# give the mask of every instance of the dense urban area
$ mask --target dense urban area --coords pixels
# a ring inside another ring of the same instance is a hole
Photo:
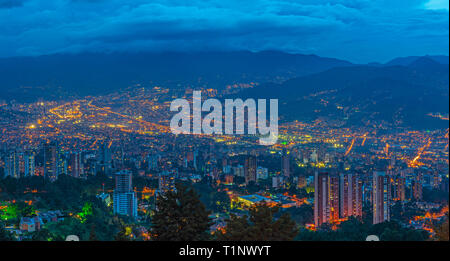
[[[388,126],[380,120],[357,126],[347,125],[345,116],[331,120],[320,117],[311,121],[280,121],[278,143],[270,146],[259,145],[256,135],[175,135],[170,132],[170,102],[176,98],[192,99],[192,89],[172,89],[156,86],[136,86],[109,94],[57,101],[42,100],[35,102],[0,101],[0,240],[31,240],[52,241],[65,240],[68,235],[76,235],[82,240],[342,240],[364,241],[368,235],[377,235],[382,240],[448,240],[449,154],[449,129],[416,130],[410,128]],[[223,98],[243,90],[255,88],[257,83],[233,84],[222,90],[202,88],[204,98]],[[326,106],[334,106],[344,112],[357,110],[322,100]],[[429,113],[428,117],[448,121],[448,115]]]

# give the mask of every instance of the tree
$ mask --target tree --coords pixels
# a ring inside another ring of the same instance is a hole
[[[341,239],[339,240],[352,241],[363,241],[366,239],[367,235],[371,235],[370,234],[369,230],[371,225],[362,223],[360,217],[356,217],[350,216],[347,221],[341,223],[338,227],[337,236]]]
[[[152,230],[155,235],[155,240],[166,241],[196,241],[209,239],[210,235],[208,232],[211,225],[211,219],[208,217],[210,213],[206,208],[204,204],[199,200],[199,195],[192,189],[178,183],[176,191],[169,191],[157,197],[156,208],[155,214],[152,221],[153,225]]]
[[[116,216],[115,218],[114,216],[113,222],[118,228],[119,232],[115,235],[114,240],[117,241],[131,241],[131,227],[128,227],[122,219]]]
[[[0,241],[13,241],[14,239],[12,235],[7,231],[4,228],[3,224],[1,222],[0,225]]]
[[[95,225],[93,224],[92,223],[90,232],[89,237],[89,241],[98,241],[98,239],[95,232]]]
[[[221,211],[225,211],[229,209],[230,205],[230,199],[226,192],[222,191],[218,192],[217,191],[213,191],[210,195],[209,208],[213,210],[214,211],[220,212]]]
[[[292,219],[299,225],[301,226],[305,226],[305,224],[314,222],[314,211],[312,206],[308,204],[304,204],[297,208],[292,208],[286,209],[286,211],[285,212],[290,214]]]
[[[370,231],[369,229],[369,234],[374,235],[379,235],[380,241],[423,241],[429,239],[429,234],[426,230],[416,229],[410,227],[406,227],[397,221],[392,220],[390,221],[381,223],[371,226]]]
[[[127,235],[127,230],[125,226],[122,226],[119,231],[116,235],[115,237],[115,241],[129,241],[131,240],[129,235]]]
[[[228,210],[230,206],[230,199],[228,195],[225,191],[218,191],[210,186],[209,184],[199,182],[194,184],[193,183],[193,188],[198,191],[201,201],[205,204],[206,208],[214,212],[219,212]]]
[[[434,227],[435,233],[436,233],[433,238],[433,240],[438,241],[449,241],[449,221],[448,216],[447,216],[444,222],[438,226]]]
[[[337,226],[337,230],[332,230],[331,228],[327,230],[310,231],[305,229],[301,231],[296,239],[302,241],[364,241],[368,235],[378,235],[381,241],[425,241],[428,237],[428,233],[423,230],[406,227],[395,221],[385,222],[374,225],[367,223],[363,223],[359,218],[349,217],[349,220],[343,222]]]
[[[33,233],[32,236],[32,241],[64,241],[65,239],[64,235],[57,235],[53,233],[51,233],[48,229],[44,228],[40,230]]]
[[[89,231],[85,224],[80,223],[80,219],[73,217],[66,217],[63,221],[57,222],[50,222],[46,224],[42,229],[38,231],[33,233],[33,237],[37,238],[33,240],[42,241],[55,241],[64,240],[69,235],[75,235],[79,237],[79,239],[83,241],[88,239]]]
[[[227,224],[223,232],[217,232],[217,239],[227,241],[289,241],[294,239],[298,232],[297,225],[291,218],[289,214],[286,213],[282,214],[277,220],[275,217],[280,208],[278,206],[270,207],[265,204],[259,204],[252,207],[249,212],[250,216],[245,215],[241,217],[232,214],[229,220],[227,220]]]

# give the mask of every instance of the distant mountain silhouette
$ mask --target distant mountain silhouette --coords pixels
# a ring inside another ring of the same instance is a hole
[[[428,57],[420,57],[408,65],[408,67],[417,69],[423,71],[428,71],[431,73],[447,73],[448,75],[448,64],[443,64],[439,63],[434,59],[432,59]]]
[[[403,66],[407,66],[411,64],[417,60],[420,59],[426,58],[434,61],[441,64],[449,64],[449,56],[440,55],[437,55],[433,56],[413,56],[396,58],[386,63],[385,65],[390,66],[399,65]]]
[[[322,72],[289,80],[281,84],[269,84],[239,93],[238,96],[257,98],[278,98],[280,105],[280,116],[288,120],[311,120],[326,116],[329,120],[344,119],[349,124],[371,124],[377,122],[384,122],[397,126],[411,126],[424,128],[448,126],[448,121],[437,120],[425,115],[431,112],[448,113],[449,99],[449,82],[448,65],[440,64],[431,59],[424,57],[413,61],[409,66],[359,66],[335,68]]]
[[[158,53],[106,53],[61,54],[33,57],[17,57],[0,59],[0,98],[7,99],[23,99],[32,100],[38,97],[49,97],[56,98],[71,95],[88,95],[109,92],[139,83],[146,85],[161,85],[165,87],[180,88],[206,86],[214,88],[222,88],[229,84],[255,81],[260,82],[281,81],[291,78],[319,72],[338,66],[351,66],[350,62],[329,58],[324,58],[313,55],[290,54],[273,51],[268,51],[255,53],[242,51],[238,52]]]
[[[139,83],[145,86],[159,85],[171,88],[201,87],[222,88],[229,84],[256,81],[264,84],[237,94],[238,97],[265,98],[280,98],[280,115],[283,120],[311,120],[324,117],[330,120],[342,121],[346,124],[377,124],[381,122],[395,126],[411,126],[423,128],[448,126],[448,122],[427,116],[428,113],[448,113],[449,99],[449,73],[448,56],[430,56],[397,58],[386,64],[355,65],[345,61],[311,55],[290,54],[272,51],[254,53],[242,52],[157,53],[100,53],[64,54],[35,57],[20,57],[0,59],[0,99],[10,99],[34,101],[39,98],[55,99],[107,93]]]

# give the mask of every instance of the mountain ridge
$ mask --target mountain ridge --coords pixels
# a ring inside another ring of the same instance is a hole
[[[333,119],[340,119],[349,124],[364,125],[382,122],[395,126],[411,126],[422,128],[433,126],[438,127],[448,127],[448,122],[441,121],[430,118],[427,114],[436,112],[448,114],[449,98],[449,82],[448,65],[437,63],[427,58],[418,60],[409,66],[382,66],[360,65],[348,67],[337,67],[321,72],[288,80],[281,84],[267,84],[241,92],[236,95],[245,98],[279,99],[280,109],[280,116],[286,120],[312,120],[322,117]]]
[[[418,59],[425,58],[427,58],[441,64],[449,64],[449,56],[445,55],[426,55],[424,56],[416,56],[398,57],[391,60],[384,64],[385,66],[389,66],[398,65],[407,66],[414,62]]]
[[[186,53],[169,52],[163,53],[110,53],[59,54],[34,57],[16,57],[0,59],[0,98],[7,99],[27,95],[31,98],[35,95],[44,95],[41,90],[46,89],[60,90],[65,97],[69,94],[86,95],[93,95],[127,87],[137,83],[160,85],[173,88],[194,87],[205,86],[220,89],[229,84],[237,83],[281,81],[291,78],[318,72],[339,66],[352,66],[353,64],[347,61],[313,55],[290,54],[273,51],[259,52],[255,53],[243,51],[239,52],[208,52]],[[31,91],[38,88],[37,94]],[[29,93],[21,92],[25,88]]]

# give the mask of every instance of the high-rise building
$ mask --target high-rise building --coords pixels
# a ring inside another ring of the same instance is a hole
[[[232,167],[229,165],[225,165],[224,167],[223,165],[222,172],[225,174],[231,174]]]
[[[358,216],[362,216],[362,181],[357,174],[340,174],[340,189],[339,193],[340,205],[340,217],[345,218],[351,216],[357,217]]]
[[[61,175],[67,175],[68,173],[68,166],[66,156],[64,152],[59,148],[57,146],[56,155],[56,169],[57,177]]]
[[[98,166],[98,170],[103,172],[107,174],[110,174],[112,169],[112,155],[110,147],[112,143],[109,141],[104,141],[101,145],[99,149],[98,158],[99,163]],[[122,166],[123,160],[122,158],[119,165]],[[122,151],[122,155],[123,157],[123,153]]]
[[[283,149],[282,154],[282,172],[285,177],[290,177],[290,152],[285,149]]]
[[[19,162],[19,153],[15,152],[17,151],[12,151],[6,156],[5,163],[5,177],[9,177],[18,178],[20,177]]]
[[[210,175],[213,179],[214,180],[218,180],[219,178],[219,171],[217,167],[212,167],[212,170],[210,171]]]
[[[312,162],[318,162],[318,155],[316,150],[313,150],[313,151],[310,156],[311,163]]]
[[[132,191],[132,174],[131,172],[127,170],[122,170],[124,171],[117,172],[115,176],[115,187],[114,192],[117,193],[124,193]]]
[[[49,178],[55,180],[57,177],[57,163],[56,165],[57,157],[56,146],[53,144],[47,143],[43,145],[44,165],[44,177]]]
[[[257,169],[256,156],[248,156],[245,160],[244,173],[245,179],[245,183],[248,184],[253,181],[254,182],[256,182],[256,171]]]
[[[405,201],[406,197],[405,188],[405,181],[407,180],[399,175],[398,176],[392,177],[391,180],[391,194],[392,200],[397,201]]]
[[[307,181],[306,176],[301,175],[303,176],[298,176],[297,183],[297,188],[302,189],[302,188],[306,188],[307,186]]]
[[[194,150],[193,155],[193,166],[196,171],[198,168],[198,164],[197,160],[198,161],[199,152],[196,148],[196,150]]]
[[[268,177],[268,169],[260,166],[258,166],[257,169],[257,180],[263,179],[267,179]]]
[[[277,176],[273,176],[272,179],[272,188],[279,188],[283,186],[284,182],[283,176],[279,175]]]
[[[234,175],[238,177],[244,177],[244,167],[241,165],[239,165],[233,168],[234,172]]]
[[[449,193],[449,178],[444,176],[443,178],[442,176],[442,180],[440,184],[440,189],[445,192],[448,193]]]
[[[314,181],[315,183],[314,215],[315,225],[318,226],[322,225],[324,223],[332,223],[339,220],[339,176],[337,175],[325,173],[320,173],[316,172]]]
[[[137,197],[135,192],[128,192],[126,193],[114,193],[113,199],[114,203],[114,212],[115,214],[124,215],[132,217],[137,217]]]
[[[113,198],[114,212],[116,214],[125,215],[133,217],[137,217],[137,197],[135,193],[132,188],[132,172],[125,170],[118,172],[115,176],[115,186]]]
[[[172,171],[165,171],[161,173],[160,172],[158,179],[158,187],[159,193],[165,193],[169,191],[175,191],[176,189],[175,185],[176,173]]]
[[[390,179],[388,175],[384,172],[375,171],[373,174],[372,190],[373,196],[372,200],[373,208],[373,224],[381,223],[390,220],[390,202],[391,198],[390,191],[391,191],[390,184]]]
[[[148,170],[156,170],[158,167],[158,163],[161,157],[160,155],[155,154],[151,154],[146,157],[147,167]]]
[[[229,174],[228,174],[226,175],[225,176],[225,184],[232,185],[234,180],[234,176]]]
[[[442,180],[441,179],[440,175],[436,172],[432,174],[432,179],[431,184],[434,189],[438,189],[440,185]]]
[[[25,177],[34,176],[35,174],[35,157],[33,153],[26,153],[24,157],[24,175]]]
[[[73,177],[78,178],[82,176],[83,176],[83,165],[82,156],[81,152],[75,152],[70,154],[69,166],[70,170],[70,175]]]
[[[193,151],[189,151],[187,152],[186,153],[186,157],[185,155],[184,162],[185,166],[183,167],[187,168],[192,166],[193,168],[193,162],[192,164],[194,156],[192,155],[194,154]]]
[[[412,188],[413,198],[418,201],[422,200],[423,192],[423,177],[421,173],[419,173],[413,178],[412,183]]]

